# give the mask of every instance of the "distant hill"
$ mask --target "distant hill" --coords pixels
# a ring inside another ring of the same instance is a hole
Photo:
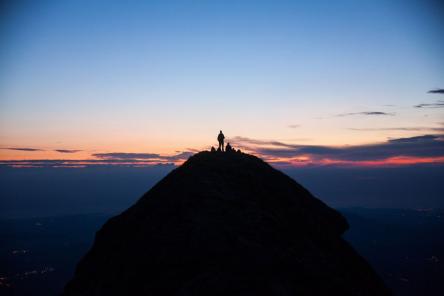
[[[365,260],[355,252],[341,236],[349,226],[343,216],[314,197],[298,183],[256,157],[242,153],[200,152],[170,173],[149,191],[133,206],[121,214],[110,219],[97,233],[93,247],[79,263],[74,277],[67,285],[63,295],[281,295],[390,295],[389,291]]]

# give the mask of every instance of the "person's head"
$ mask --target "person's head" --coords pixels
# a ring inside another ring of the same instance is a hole
[[[222,133],[222,130],[220,130],[220,133]]]

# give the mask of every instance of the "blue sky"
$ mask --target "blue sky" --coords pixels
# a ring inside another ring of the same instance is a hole
[[[192,148],[201,149],[213,144],[218,130],[223,129],[227,136],[282,141],[291,144],[318,145],[360,145],[384,142],[391,138],[412,137],[436,133],[436,129],[443,128],[443,108],[414,108],[419,103],[433,104],[444,98],[439,94],[428,94],[429,90],[444,87],[443,6],[437,1],[378,1],[226,1],[24,1],[6,6],[3,23],[0,63],[0,142],[3,147],[31,147],[45,150],[66,149],[82,150],[78,158],[102,152],[174,153]],[[33,158],[61,158],[52,154],[33,154],[2,149],[2,159]],[[390,115],[374,116],[371,112],[382,112]]]

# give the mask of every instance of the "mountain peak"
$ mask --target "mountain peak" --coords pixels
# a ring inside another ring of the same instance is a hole
[[[175,169],[145,194],[137,203],[121,214],[110,219],[97,233],[93,247],[79,263],[74,277],[66,287],[63,295],[284,295],[323,295],[328,294],[357,295],[386,295],[390,293],[370,266],[340,237],[349,226],[343,216],[316,198],[295,181],[255,156],[233,151],[229,152],[201,152],[192,156],[181,166]]]

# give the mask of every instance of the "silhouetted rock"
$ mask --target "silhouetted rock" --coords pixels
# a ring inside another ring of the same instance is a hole
[[[298,183],[254,156],[241,153],[220,153],[202,152],[193,156],[181,166],[174,170],[150,190],[133,206],[121,214],[110,219],[97,233],[93,247],[79,263],[74,277],[65,288],[64,295],[213,295],[386,295],[391,294],[369,265],[340,237],[349,226],[343,216],[314,197]]]

